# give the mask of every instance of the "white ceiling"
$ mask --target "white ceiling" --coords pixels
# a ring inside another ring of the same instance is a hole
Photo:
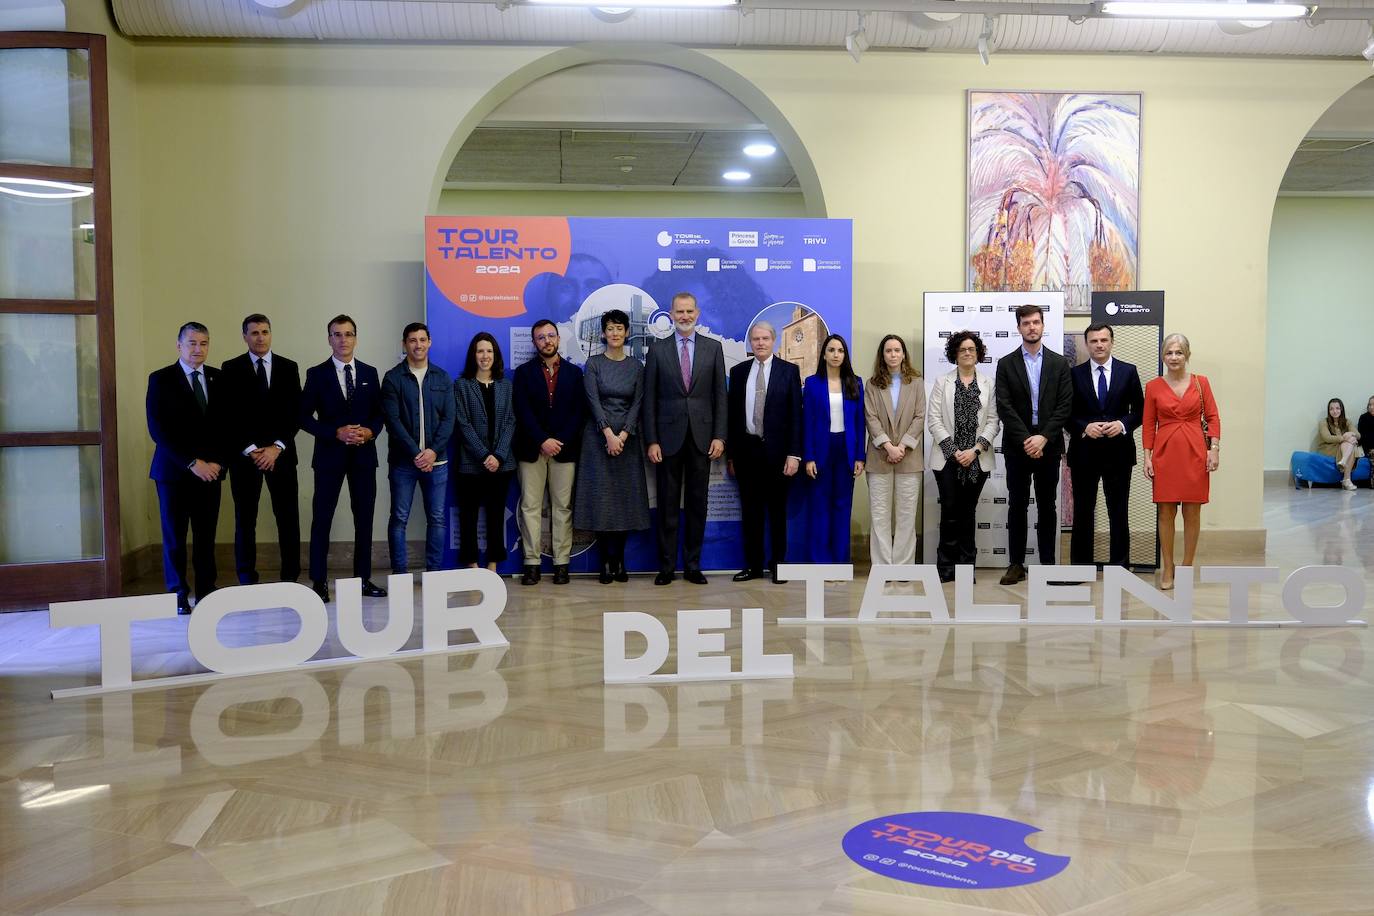
[[[1088,2],[1049,5],[1025,0],[745,0],[735,9],[638,9],[622,23],[604,22],[586,8],[542,7],[477,0],[293,0],[282,13],[271,13],[253,0],[110,0],[120,28],[131,36],[168,37],[437,41],[556,44],[615,41],[675,43],[681,45],[843,49],[845,36],[858,27],[859,11],[867,11],[866,33],[872,49],[974,51],[984,24],[983,11],[995,11],[990,44],[995,51],[1168,53],[1218,55],[1358,57],[1369,37],[1374,0],[1336,0],[1339,6],[1319,7],[1318,21],[1277,23],[1255,30],[1233,27],[1225,31],[1212,21],[1129,20],[1098,18]],[[917,8],[972,11],[943,22],[910,11]]]
[[[1346,93],[1318,120],[1292,159],[1280,187],[1280,194],[1312,196],[1374,196],[1374,78],[1369,78]]]

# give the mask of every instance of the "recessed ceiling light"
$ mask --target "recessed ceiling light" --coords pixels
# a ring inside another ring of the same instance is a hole
[[[10,177],[0,176],[0,192],[19,197],[42,199],[68,199],[86,197],[93,194],[93,187],[52,180]],[[38,190],[21,190],[21,187],[37,189]]]
[[[762,142],[754,142],[743,147],[743,152],[747,155],[754,158],[761,158],[770,156],[776,153],[776,146],[770,143]]]
[[[1210,19],[1219,20],[1248,20],[1252,21],[1302,18],[1310,14],[1310,9],[1306,6],[1293,3],[1264,3],[1193,2],[1195,0],[1151,0],[1147,3],[1136,0],[1108,0],[1101,4],[1101,11],[1106,15],[1134,18]]]
[[[616,161],[633,161],[637,160],[637,156],[633,155],[624,154],[622,155],[616,155],[611,158]]]
[[[722,173],[722,178],[729,181],[745,181],[751,179],[751,173],[743,170],[730,170]]]

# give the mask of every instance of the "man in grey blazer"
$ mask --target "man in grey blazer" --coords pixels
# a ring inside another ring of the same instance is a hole
[[[710,462],[724,454],[727,425],[727,404],[724,354],[720,343],[696,332],[699,309],[694,295],[685,292],[675,295],[670,306],[675,332],[668,338],[651,342],[645,366],[642,422],[649,461],[656,465],[660,566],[655,585],[667,585],[673,581],[678,547],[678,504],[681,499],[686,522],[683,534],[684,579],[697,585],[707,581],[701,570],[701,553],[707,514]]]
[[[1037,540],[1041,564],[1055,564],[1059,527],[1056,503],[1064,428],[1072,412],[1073,388],[1070,368],[1065,357],[1043,346],[1043,311],[1038,305],[1023,305],[1014,310],[1023,346],[998,360],[995,383],[998,413],[1003,425],[1002,445],[1008,492],[1008,549],[1010,565],[1000,581],[1005,586],[1024,580],[1029,498],[1032,479],[1037,503]]]

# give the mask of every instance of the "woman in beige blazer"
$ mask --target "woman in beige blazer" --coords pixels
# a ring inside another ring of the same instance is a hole
[[[911,564],[915,562],[916,531],[915,524],[923,462],[922,436],[926,405],[924,385],[918,372],[911,366],[905,343],[899,335],[889,334],[882,339],[875,358],[873,373],[864,392],[864,412],[869,435],[866,465],[871,521],[870,551],[872,564]]]
[[[951,335],[946,346],[946,358],[957,367],[936,381],[930,394],[928,427],[932,442],[930,465],[936,479],[941,507],[936,565],[942,582],[953,581],[955,565],[973,565],[976,559],[975,524],[977,506],[983,485],[996,464],[992,446],[1000,427],[992,378],[976,369],[986,356],[986,346],[975,333],[965,330]]]

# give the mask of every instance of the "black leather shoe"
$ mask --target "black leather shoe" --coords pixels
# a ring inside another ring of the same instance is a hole
[[[698,585],[705,585],[709,582],[700,570],[686,570],[683,577],[687,582]]]
[[[615,565],[614,578],[616,582],[624,583],[629,581],[628,573],[623,562],[620,562]]]
[[[524,565],[520,581],[523,586],[531,586],[537,584],[541,581],[541,575],[539,565]]]
[[[323,602],[328,603],[330,600],[330,595],[328,587],[324,582],[313,582],[312,589],[320,598]]]
[[[570,582],[569,568],[567,564],[559,564],[554,566],[552,581],[554,585],[564,585]]]
[[[734,575],[732,581],[737,582],[744,582],[759,578],[763,578],[764,574],[762,570],[746,569],[742,570]]]
[[[1026,570],[1024,565],[1019,563],[1012,563],[1000,579],[1000,585],[1014,585],[1022,581],[1026,578]]]
[[[610,564],[603,564],[598,578],[599,584],[610,584],[616,580]]]
[[[660,571],[656,576],[654,582],[655,586],[666,586],[673,582],[675,577],[673,571]]]
[[[190,596],[177,594],[177,611],[178,615],[190,615],[192,612],[192,608],[189,597]]]
[[[257,571],[245,574],[239,574],[238,579],[240,585],[254,585],[259,583],[260,577]]]
[[[953,570],[938,570],[939,581],[942,583],[949,583],[955,581],[955,574]]]
[[[362,585],[361,594],[365,597],[376,598],[387,597],[388,593],[386,590],[377,586],[369,580],[364,580]]]
[[[775,567],[769,573],[772,584],[782,584],[782,581]]]

